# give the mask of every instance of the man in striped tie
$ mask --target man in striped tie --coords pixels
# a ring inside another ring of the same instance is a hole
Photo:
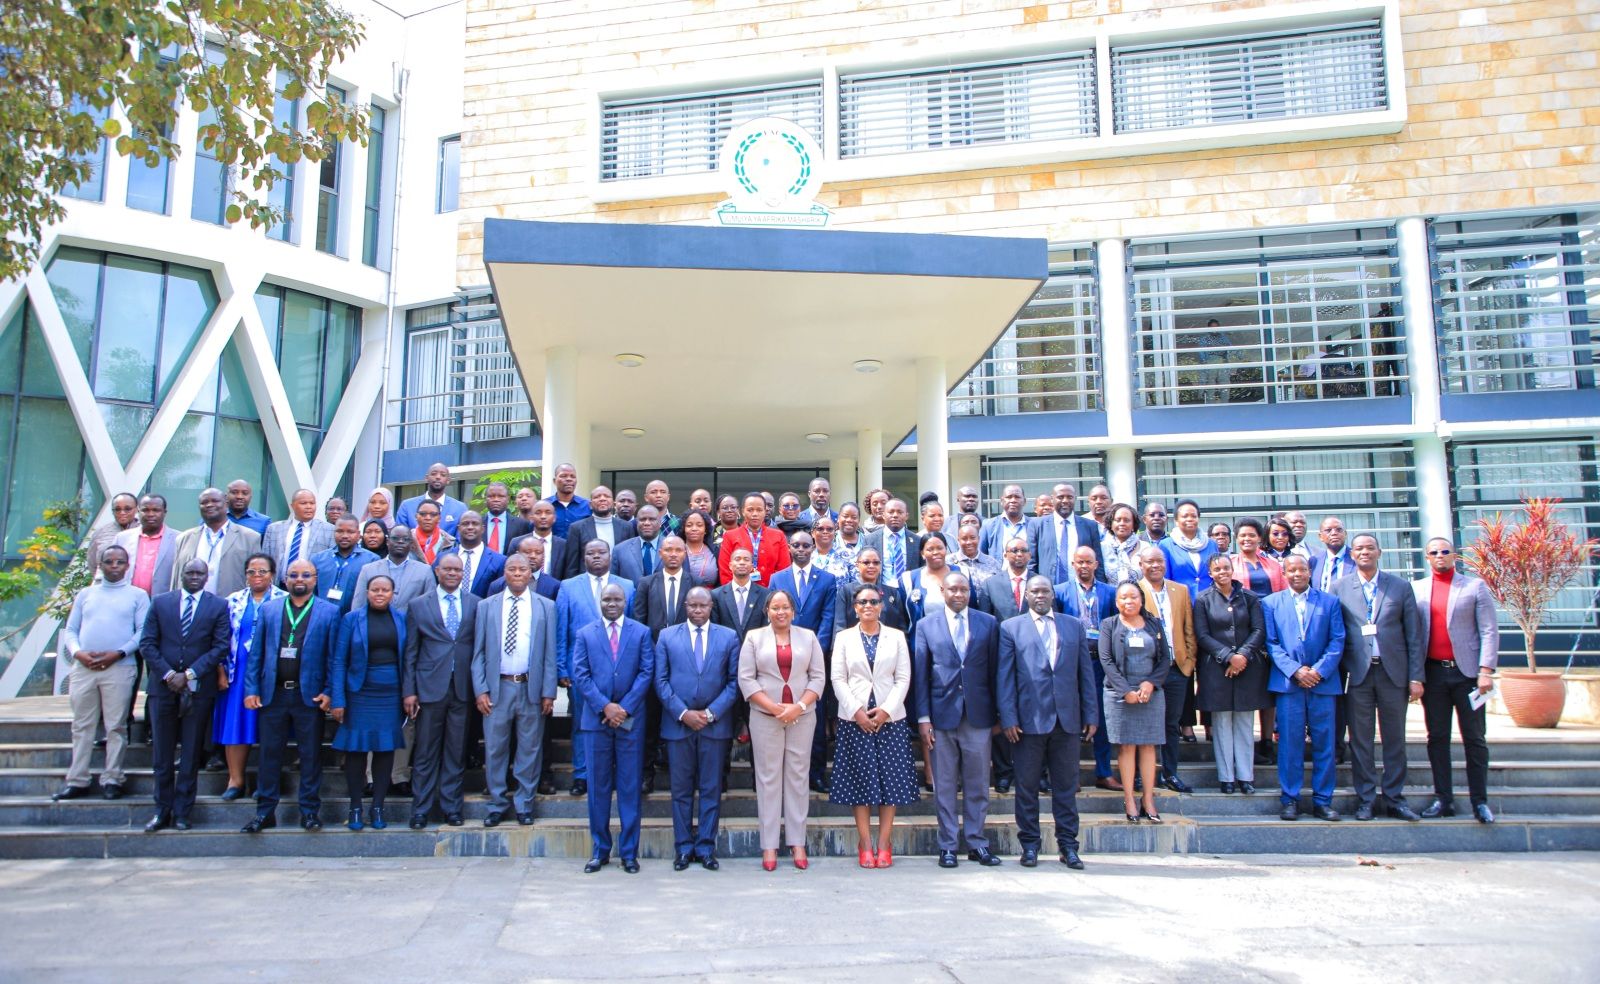
[[[317,495],[309,489],[299,489],[291,498],[291,518],[270,524],[262,540],[261,551],[270,555],[276,561],[280,584],[287,584],[285,577],[290,565],[299,559],[311,560],[315,555],[335,546],[334,527],[326,521],[317,517]]]

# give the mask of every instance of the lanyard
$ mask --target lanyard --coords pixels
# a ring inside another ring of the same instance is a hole
[[[297,615],[294,605],[286,599],[285,603],[286,609],[285,613],[289,628],[287,644],[287,648],[294,648],[295,638],[300,625],[308,615],[313,606],[310,602],[300,607]]]
[[[1375,613],[1377,597],[1376,594],[1376,578],[1369,582],[1363,582],[1362,588],[1366,599],[1367,607],[1367,622],[1371,624],[1375,623]]]
[[[764,534],[764,528],[749,534],[752,544],[752,558],[753,562],[759,561],[759,555],[762,538]],[[746,528],[748,532],[748,526]]]

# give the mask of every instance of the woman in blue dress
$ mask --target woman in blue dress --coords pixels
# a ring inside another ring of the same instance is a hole
[[[375,829],[386,828],[383,809],[393,767],[394,751],[405,744],[402,730],[404,715],[400,691],[400,656],[405,642],[405,619],[403,613],[390,607],[395,587],[387,575],[377,574],[367,583],[367,608],[350,611],[343,619],[329,672],[332,716],[341,726],[331,745],[346,753],[344,766],[350,803],[348,826],[351,830],[363,830],[362,797],[367,775],[367,753],[371,753],[372,801],[366,820]]]
[[[275,586],[276,564],[270,555],[257,553],[250,556],[245,563],[246,588],[232,594],[226,598],[230,618],[231,642],[228,655],[218,669],[218,685],[221,692],[216,702],[213,718],[213,742],[224,749],[229,779],[222,798],[231,801],[241,797],[245,790],[246,769],[250,748],[258,738],[257,711],[245,708],[243,679],[256,626],[263,604],[285,597],[286,592]]]

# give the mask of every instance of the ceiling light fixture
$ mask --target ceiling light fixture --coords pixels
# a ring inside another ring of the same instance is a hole
[[[621,430],[622,436],[632,439],[642,438],[646,432],[643,428],[635,427],[626,427]]]
[[[829,438],[829,434],[818,432],[805,434],[806,441],[816,444],[825,443]]]
[[[853,364],[853,368],[859,373],[870,374],[879,372],[882,367],[882,362],[874,359],[863,359],[857,361]]]
[[[615,362],[620,366],[627,368],[634,368],[642,366],[645,361],[645,357],[640,353],[617,353],[614,357]]]

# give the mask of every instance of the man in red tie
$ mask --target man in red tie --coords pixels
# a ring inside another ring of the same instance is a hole
[[[511,545],[515,539],[531,531],[534,527],[529,520],[509,510],[511,499],[508,486],[501,482],[492,482],[486,487],[484,495],[485,509],[483,514],[484,530],[484,541],[490,550],[503,555],[509,555],[514,549]]]

